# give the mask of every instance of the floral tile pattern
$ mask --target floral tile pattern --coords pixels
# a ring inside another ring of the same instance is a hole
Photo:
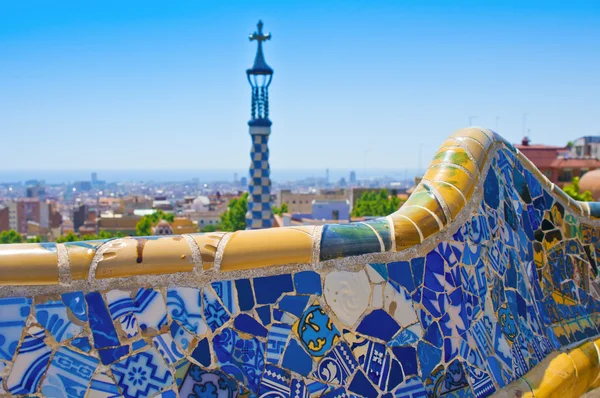
[[[346,270],[339,266],[283,273],[272,272],[214,281],[195,287],[173,286],[137,287],[30,297],[0,298],[0,393],[22,395],[108,398],[125,397],[372,397],[488,397],[531,370],[553,351],[600,334],[600,285],[597,281],[600,255],[599,231],[562,203],[526,169],[509,149],[501,149],[493,156],[483,181],[483,197],[467,220],[447,240],[404,261],[382,261]],[[340,256],[389,251],[394,239],[390,224],[383,219],[360,224],[325,227],[320,248],[321,259],[334,261]],[[411,207],[422,206],[416,197]],[[429,187],[418,195],[431,195]]]

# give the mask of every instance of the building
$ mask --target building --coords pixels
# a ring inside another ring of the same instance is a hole
[[[270,33],[263,34],[262,30],[263,24],[260,20],[257,25],[257,30],[250,37],[251,41],[257,40],[258,45],[253,67],[245,72],[252,88],[251,119],[248,123],[250,136],[252,140],[248,210],[246,217],[247,229],[253,229],[270,228],[273,224],[273,218],[271,202],[271,187],[268,142],[272,123],[269,119],[269,112],[268,89],[272,79],[273,69],[267,65],[263,53],[262,44],[271,38]]]
[[[315,200],[312,204],[312,214],[311,212],[312,219],[321,220],[344,221],[350,221],[350,204],[349,200]]]
[[[552,182],[561,187],[567,184],[571,183],[573,177],[582,177],[586,172],[600,167],[600,160],[589,156],[579,157],[576,152],[570,151],[568,147],[552,146],[536,144],[531,144],[529,138],[525,137],[520,144],[514,146],[520,151]],[[587,148],[591,151],[591,146],[586,146],[585,142],[579,146],[584,154]]]
[[[39,224],[40,222],[40,217],[41,203],[39,198],[21,198],[17,200],[17,231],[21,234],[27,234],[27,225],[29,221],[33,221]]]
[[[108,217],[107,215],[103,215],[101,219],[100,217],[97,222],[98,227],[98,231],[107,231],[115,234],[119,232],[126,236],[130,236],[135,235],[137,222],[142,218],[137,216],[115,215]]]
[[[584,158],[587,157],[596,159],[600,159],[600,136],[585,136],[577,139],[573,141],[573,145],[571,151],[575,156]]]
[[[85,222],[88,218],[88,212],[89,208],[87,204],[82,204],[74,208],[72,216],[74,230],[79,232],[79,229]]]
[[[323,189],[317,192],[311,193],[298,193],[288,189],[285,189],[280,191],[277,197],[277,206],[280,207],[285,203],[288,208],[288,212],[292,214],[311,214],[312,212],[313,201],[318,200],[344,200],[349,199],[349,192],[343,189]]]
[[[351,185],[356,184],[357,180],[356,176],[356,172],[354,171],[350,171],[349,180],[349,182]]]
[[[194,233],[198,232],[198,225],[191,220],[184,217],[175,217],[173,222],[170,223],[172,230],[173,234],[179,235],[184,234]]]
[[[0,232],[2,231],[9,230],[10,228],[9,214],[9,210],[8,206],[2,205],[0,203]]]

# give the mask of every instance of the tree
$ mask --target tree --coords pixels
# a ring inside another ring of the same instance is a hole
[[[29,238],[27,239],[27,243],[41,243],[42,241],[41,237],[38,235],[34,236],[36,237]]]
[[[570,151],[573,148],[574,144],[572,141],[569,141],[566,146]]]
[[[165,220],[171,223],[174,221],[175,216],[169,213],[165,213],[164,211],[159,209],[152,214],[144,216],[140,219],[136,225],[136,236],[148,236],[152,234],[152,227],[162,220]]]
[[[273,214],[281,215],[284,213],[288,213],[289,211],[287,203],[283,203],[280,207],[273,206],[272,210],[273,212]]]
[[[360,198],[356,202],[353,210],[352,211],[352,216],[356,217],[371,216],[386,216],[398,210],[402,202],[396,195],[390,196],[387,189],[383,189],[378,192],[374,191],[368,191],[362,194]]]
[[[244,193],[239,198],[231,200],[228,205],[228,208],[226,212],[222,214],[219,227],[222,231],[229,231],[231,232],[246,229],[246,221],[245,217],[248,210],[248,193]]]
[[[568,195],[574,199],[578,201],[583,201],[590,202],[594,200],[590,191],[586,191],[580,192],[579,180],[580,181],[579,177],[573,177],[572,182],[564,187],[564,192]]]
[[[23,238],[17,231],[10,229],[12,230],[7,230],[0,232],[0,244],[17,243],[21,243],[23,242]]]
[[[77,235],[72,232],[68,232],[67,234],[57,238],[56,243],[73,242],[82,240],[77,236]]]
[[[206,226],[202,228],[201,232],[207,233],[211,232],[215,232],[217,229],[216,225],[206,225]]]

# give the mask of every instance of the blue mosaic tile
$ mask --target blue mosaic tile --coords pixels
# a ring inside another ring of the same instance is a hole
[[[313,294],[322,295],[322,289],[320,275],[313,271],[302,271],[294,274],[294,283],[297,294]]]
[[[205,339],[200,340],[191,355],[191,357],[203,366],[208,367],[211,363],[211,358],[210,347],[209,343],[208,338],[203,338]]]
[[[159,292],[153,289],[148,289],[140,288],[137,293],[134,300],[136,311],[136,317],[139,323],[140,329],[145,332],[148,329],[159,330],[167,324],[167,318],[166,305],[162,296]]]
[[[426,398],[427,396],[424,385],[420,379],[416,377],[412,377],[405,380],[394,392],[394,396],[398,398]]]
[[[129,346],[118,346],[120,347],[115,347],[102,349],[98,351],[102,364],[107,365],[111,364],[117,361],[127,354],[129,354],[130,350]]]
[[[344,342],[340,342],[324,357],[320,360],[314,373],[314,377],[319,379],[326,383],[340,385],[345,385],[347,380],[354,372],[358,366],[357,362],[348,346]]]
[[[406,377],[415,375],[418,375],[417,356],[417,352],[415,348],[411,347],[393,347],[392,350],[393,353],[402,365],[403,370]]]
[[[339,332],[323,309],[316,302],[306,310],[302,316],[294,326],[293,329],[303,346],[311,356],[316,357],[324,355],[337,341],[340,336]]]
[[[290,390],[291,378],[289,373],[282,369],[269,364],[267,364],[265,368],[259,388],[259,397],[288,397],[290,394]]]
[[[146,397],[162,391],[170,386],[173,382],[173,378],[168,368],[159,354],[152,349],[134,354],[121,361],[111,366],[112,373],[115,377],[124,397],[131,398]]]
[[[271,310],[270,306],[266,305],[268,306],[257,307],[256,310],[258,316],[264,326],[268,326],[271,322]]]
[[[238,304],[236,298],[235,299],[234,285],[232,281],[218,281],[211,284],[211,285],[216,293],[219,297],[227,310],[232,314],[236,314],[239,310]]]
[[[291,339],[285,348],[285,352],[282,365],[285,368],[304,376],[308,376],[312,370],[313,366],[313,361],[312,359],[295,339]]]
[[[41,388],[43,395],[49,397],[61,397],[66,396],[83,398],[93,375],[98,364],[98,359],[69,350],[68,348],[62,347],[55,354],[46,373]]]
[[[368,265],[368,266],[374,270],[380,275],[383,280],[387,280],[388,278],[388,274],[387,265],[383,263],[373,263]]]
[[[10,374],[6,382],[9,392],[14,395],[31,394],[35,393],[47,367],[50,357],[51,349],[45,345],[45,337],[43,329],[35,330],[30,334],[25,336],[23,342],[20,346]]]
[[[120,345],[119,339],[108,311],[101,294],[96,292],[90,292],[85,297],[88,306],[90,327],[93,334],[94,347],[98,349],[107,347]]]
[[[168,333],[166,333],[153,337],[152,341],[154,346],[157,350],[163,357],[166,363],[170,365],[176,362],[184,357],[184,354],[180,351],[171,335]]]
[[[234,323],[234,327],[239,331],[244,333],[248,333],[255,336],[266,337],[268,332],[260,323],[250,316],[246,314],[240,314],[235,318]]]
[[[419,359],[421,366],[421,375],[422,377],[430,374],[436,366],[440,363],[442,356],[442,350],[431,345],[421,340],[417,345],[417,351]]]
[[[357,329],[358,332],[369,336],[379,338],[383,340],[389,340],[399,331],[400,327],[396,321],[386,312],[380,309],[376,309],[365,316],[361,322]]]
[[[77,335],[82,331],[82,327],[71,322],[68,317],[67,308],[61,301],[48,301],[46,302],[35,306],[38,323],[52,334],[56,341],[60,343]]]
[[[390,279],[396,282],[405,288],[410,292],[413,292],[415,289],[415,285],[413,276],[411,270],[411,264],[407,261],[402,261],[400,262],[392,262],[387,265],[388,274]]]
[[[249,279],[240,279],[235,281],[236,291],[237,289],[238,303],[239,309],[242,311],[248,311],[253,309],[255,304],[253,292],[251,284]]]
[[[348,331],[344,331],[344,338],[348,343],[351,350],[354,356],[370,381],[382,391],[387,391],[392,390],[404,379],[402,368],[399,362],[393,359],[386,349],[386,346],[382,343],[378,343]]]
[[[134,341],[131,345],[132,351],[137,351],[149,345],[143,340],[136,340],[138,341]]]
[[[25,322],[30,313],[32,300],[24,298],[2,298],[0,301],[0,328],[2,339],[0,339],[0,359],[2,359],[10,361],[15,353],[22,334],[23,329],[25,326]]]
[[[377,391],[369,381],[362,371],[358,371],[355,375],[350,384],[348,390],[361,396],[366,397],[373,397],[378,395]]]
[[[83,322],[87,322],[88,320],[87,313],[84,296],[82,292],[72,292],[68,293],[64,293],[62,296],[62,300],[65,305],[70,309],[74,316],[78,319]]]
[[[220,365],[220,369],[224,372],[233,376],[251,390],[252,392],[257,393],[262,369],[264,368],[264,360],[265,344],[255,338],[247,339],[241,339],[237,332],[229,328],[225,328],[218,334],[213,337],[213,347]]]
[[[208,325],[213,332],[219,328],[226,322],[230,319],[229,315],[218,299],[217,296],[208,289],[204,289],[203,292],[204,312],[204,316]]]
[[[310,398],[309,392],[306,385],[302,379],[292,379],[290,391],[291,392],[290,397],[293,398]]]
[[[176,322],[172,322],[170,325],[170,332],[173,339],[181,351],[185,352],[189,349],[192,342],[194,338],[194,336]]]
[[[176,321],[191,333],[199,335],[206,333],[208,329],[206,323],[202,317],[202,304],[200,290],[195,288],[177,287],[179,288],[169,288],[167,292],[167,305],[169,313],[172,319]]]
[[[90,390],[88,396],[91,398],[115,398],[122,397],[113,379],[103,372],[95,375],[92,379],[90,385]]]
[[[217,370],[210,371],[203,369],[192,363],[181,385],[179,393],[181,397],[201,397],[210,394],[219,397],[233,397],[237,396],[238,388],[236,381],[225,374]]]
[[[253,282],[254,284],[254,290],[257,304],[273,304],[285,293],[293,291],[292,275],[288,274],[255,278]]]
[[[282,298],[279,303],[278,308],[282,310],[290,313],[296,316],[296,317],[300,317],[305,309],[307,305],[310,298],[309,296],[289,296],[289,295]]]
[[[90,352],[92,348],[88,337],[80,337],[82,338],[77,338],[72,340],[71,343],[72,346],[79,349],[84,352],[89,353]]]
[[[283,352],[285,349],[288,338],[291,332],[291,326],[286,324],[277,323],[271,326],[269,332],[267,344],[267,356],[266,354],[267,361],[276,364],[278,364]]]

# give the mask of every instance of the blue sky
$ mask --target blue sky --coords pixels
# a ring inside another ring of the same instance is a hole
[[[513,143],[522,138],[524,112],[532,141],[558,145],[582,135],[600,133],[600,3],[596,1],[304,1],[70,1],[53,2],[8,0],[0,2],[0,131],[2,151],[0,169],[14,169],[240,169],[248,167],[250,142],[248,131],[250,93],[244,70],[254,61],[255,45],[246,39],[260,17],[274,37],[265,47],[265,57],[275,71],[271,92],[271,166],[275,169],[372,168],[401,169],[418,167],[420,150],[424,168],[446,136],[472,119],[474,124],[495,128]]]

